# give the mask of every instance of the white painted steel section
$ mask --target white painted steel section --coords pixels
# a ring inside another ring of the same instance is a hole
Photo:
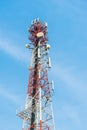
[[[41,86],[39,89],[39,98],[40,110],[40,122],[42,119],[42,109],[41,96]]]
[[[37,108],[36,112],[37,110],[36,117],[36,130],[38,130],[38,116],[39,118],[38,111],[38,102],[37,104]]]

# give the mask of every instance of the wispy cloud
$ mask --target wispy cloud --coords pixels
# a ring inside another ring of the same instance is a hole
[[[74,125],[79,126],[81,122],[81,113],[80,109],[78,105],[71,105],[66,103],[62,103],[64,104],[60,105],[60,107],[54,110],[56,111],[55,118],[55,122],[56,120],[55,124],[57,125],[57,123],[60,130],[62,129],[66,130],[70,130],[71,126],[71,124],[76,124]],[[61,122],[63,122],[63,126],[62,123]]]
[[[62,112],[61,111],[62,117],[63,119],[64,117],[69,119],[70,120],[74,121],[72,122],[80,123],[80,121],[79,108],[75,106],[64,105],[66,106],[63,106],[61,110]]]
[[[11,56],[16,59],[24,62],[28,62],[29,61],[28,57],[29,53],[28,55],[26,50],[26,52],[21,48],[20,48],[12,43],[8,40],[7,41],[3,40],[0,40],[0,50],[1,50],[6,53],[10,55]]]
[[[58,65],[56,67],[55,65],[52,71],[52,74],[55,75],[56,80],[57,79],[59,79],[66,84],[67,88],[72,91],[75,95],[75,96],[79,98],[76,98],[80,100],[81,103],[81,101],[87,104],[86,98],[87,100],[87,93],[86,95],[87,89],[87,81],[84,80],[86,79],[82,80],[81,81],[81,76],[78,76],[78,72],[75,72],[71,69],[65,68],[64,66],[64,68]]]
[[[0,97],[4,98],[2,97],[6,98],[5,99],[10,101],[16,104],[18,104],[22,103],[22,100],[17,96],[19,95],[16,95],[10,91],[9,92],[6,88],[2,87],[4,88],[0,87]],[[0,86],[1,86],[1,85],[0,84]]]
[[[87,2],[82,0],[77,1],[79,0],[76,1],[74,0],[73,1],[69,0],[64,0],[58,1],[56,0],[55,2],[62,7],[65,7],[70,9],[78,13],[81,13],[82,15],[83,11],[85,11],[86,8],[84,8],[85,4],[87,4]]]

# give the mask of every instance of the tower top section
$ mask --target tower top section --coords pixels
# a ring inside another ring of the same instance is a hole
[[[38,46],[39,41],[40,42],[40,46],[43,46],[45,42],[46,43],[48,41],[47,34],[48,30],[47,27],[47,23],[45,22],[46,23],[42,23],[39,19],[35,19],[32,23],[29,29],[28,30],[29,34],[30,33],[29,39],[32,43],[34,46]]]

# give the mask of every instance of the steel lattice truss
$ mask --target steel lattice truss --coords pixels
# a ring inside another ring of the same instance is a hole
[[[48,77],[48,70],[51,66],[50,58],[49,57],[48,52],[50,47],[47,43],[48,40],[47,35],[47,23],[43,24],[42,24],[40,20],[34,20],[30,28],[29,29],[30,34],[29,38],[32,43],[30,45],[26,45],[27,48],[32,49],[31,63],[30,66],[30,73],[28,87],[26,99],[25,107],[17,110],[17,115],[21,118],[23,119],[23,125],[22,130],[54,130],[55,128],[54,124],[54,120],[52,106],[52,96],[54,88],[53,81],[51,82],[49,82]]]

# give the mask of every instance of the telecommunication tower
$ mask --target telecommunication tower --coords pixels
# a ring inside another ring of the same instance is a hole
[[[22,119],[23,119],[23,123],[22,130],[55,130],[54,119],[53,111],[52,106],[52,96],[54,92],[54,83],[53,81],[49,82],[48,77],[48,71],[50,67],[51,69],[51,61],[49,56],[49,52],[50,46],[48,43],[47,33],[48,31],[47,23],[42,23],[39,19],[35,19],[28,30],[30,34],[29,39],[31,42],[30,44],[26,44],[26,48],[31,49],[32,53],[31,59],[31,63],[29,68],[30,72],[28,87],[26,98],[26,102],[24,108],[21,108],[17,110],[16,114]]]

